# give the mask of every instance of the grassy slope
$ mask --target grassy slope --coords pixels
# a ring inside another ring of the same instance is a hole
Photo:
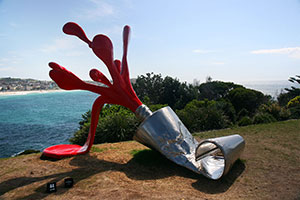
[[[92,152],[88,155],[79,156],[54,162],[40,159],[40,154],[35,154],[0,160],[0,199],[39,199],[43,198],[50,199],[76,199],[80,197],[84,199],[181,199],[200,199],[204,198],[213,199],[300,199],[300,119],[291,121],[279,122],[270,124],[258,125],[215,131],[204,132],[196,134],[198,139],[234,134],[240,134],[245,138],[246,147],[240,161],[235,164],[229,174],[220,180],[213,181],[177,166],[158,154],[135,142],[129,142],[95,145]],[[58,192],[51,194],[45,193],[45,184],[50,181],[56,181],[58,185]],[[76,184],[72,189],[63,188],[63,180],[66,176],[74,178]]]
[[[253,125],[245,127],[238,127],[238,128],[200,133],[196,134],[197,136],[206,138],[234,134],[239,134],[245,138],[246,146],[242,159],[246,166],[245,171],[242,178],[239,180],[241,185],[245,185],[249,189],[246,196],[255,198],[282,199],[289,199],[300,198],[300,120],[293,120],[289,121],[286,121],[268,124]]]

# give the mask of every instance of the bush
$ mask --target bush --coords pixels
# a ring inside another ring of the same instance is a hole
[[[169,106],[166,104],[156,104],[154,105],[147,105],[152,112],[156,111],[164,107]]]
[[[217,101],[216,104],[217,109],[222,110],[225,116],[234,124],[236,121],[237,115],[236,117],[236,112],[232,104],[231,103],[231,102],[225,100],[225,99],[221,99]]]
[[[288,102],[287,107],[289,108],[290,114],[291,112],[290,118],[295,119],[299,119],[300,117],[300,96],[296,96],[296,97],[292,99]]]
[[[267,113],[272,115],[276,120],[281,120],[281,118],[280,113],[283,108],[281,108],[277,102],[276,103],[264,104],[260,106],[259,111],[259,112],[263,113]]]
[[[241,126],[247,126],[253,124],[253,122],[251,118],[247,116],[242,117],[238,122],[238,125]]]
[[[300,106],[300,96],[296,96],[296,97],[292,99],[288,102],[287,107],[290,108]]]
[[[87,122],[81,125],[79,130],[74,133],[74,136],[69,139],[70,143],[73,144],[84,145],[84,144],[86,141],[88,136],[90,124],[90,122]]]
[[[128,109],[124,107],[117,105],[105,105],[101,112],[98,124],[96,131],[94,144],[110,142],[115,142],[131,140],[135,132],[137,127],[140,123],[134,114]],[[82,115],[82,119],[79,123],[80,126],[79,129],[69,141],[73,144],[83,145],[87,138],[89,131],[91,116],[91,110]],[[149,105],[149,107],[153,112],[163,107],[165,107],[168,105],[158,104],[153,105]]]
[[[280,106],[284,106],[287,105],[290,100],[300,95],[300,88],[296,88],[293,90],[287,90],[287,92],[283,92],[278,95],[277,99],[278,101]]]
[[[271,114],[267,113],[258,113],[254,116],[253,121],[253,123],[256,124],[268,123],[275,122],[276,120]]]
[[[117,142],[122,141],[131,140],[134,134],[139,123],[135,116],[131,111],[124,107],[117,105],[106,105],[101,112],[100,117],[96,131],[94,144],[110,142]],[[89,132],[90,122],[89,111],[83,116],[83,120],[80,123],[80,128],[69,141],[73,144],[83,145],[87,138]]]
[[[227,117],[225,116],[223,111],[218,109],[217,107],[217,103],[214,101],[207,101],[209,100],[203,101],[193,100],[185,106],[185,108],[177,111],[177,114],[182,121],[189,130],[189,131],[193,132],[209,130],[216,129],[220,129],[229,127],[231,124]]]
[[[289,109],[289,110],[291,114],[290,113],[290,118],[293,119],[299,119],[300,117],[300,106],[296,106]]]
[[[240,110],[237,117],[238,117],[239,121],[240,120],[244,117],[248,116],[249,115],[249,111],[248,113],[247,109],[244,108]]]
[[[283,107],[283,109],[282,107],[279,114],[280,118],[279,120],[287,120],[291,117],[291,113],[290,110]]]

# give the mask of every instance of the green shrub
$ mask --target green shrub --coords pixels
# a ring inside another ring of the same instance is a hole
[[[83,128],[84,124],[90,122],[91,116],[91,110],[88,111],[82,115],[82,119],[79,123],[80,127],[79,126],[80,129]]]
[[[155,104],[153,105],[147,105],[152,112],[156,111],[164,107],[169,106],[166,104]]]
[[[177,111],[177,114],[181,120],[189,130],[189,131],[193,132],[209,130],[216,129],[220,129],[229,127],[231,124],[227,117],[225,116],[223,111],[217,108],[217,105],[215,101],[201,101],[193,100],[185,106],[185,108]]]
[[[87,139],[89,131],[90,123],[91,122],[87,122],[80,125],[80,129],[74,133],[74,136],[69,139],[70,143],[74,144],[83,145],[84,145],[84,144]]]
[[[283,114],[288,114],[283,112],[286,112],[281,110],[285,108],[280,107],[278,103],[276,102],[274,103],[266,104],[262,104],[259,109],[259,112],[262,113],[267,113],[271,115],[277,120],[282,120],[280,114],[280,113]]]
[[[240,121],[243,117],[245,117],[249,115],[249,112],[244,108],[243,108],[238,112],[238,116],[237,116]]]
[[[138,121],[134,114],[130,111],[129,110],[125,110],[125,108],[122,108],[122,109],[116,112],[111,113],[108,115],[99,120],[98,126],[96,132],[95,141],[94,143],[96,144],[108,142],[115,142],[131,140],[135,132],[138,125]]]
[[[290,108],[300,106],[300,96],[296,96],[296,97],[292,99],[288,102],[287,107]]]
[[[291,114],[290,117],[292,119],[299,119],[300,117],[300,106],[295,106],[297,107],[293,107],[289,109]]]
[[[242,117],[238,122],[238,125],[241,126],[247,126],[253,124],[253,122],[251,118],[247,116]]]
[[[288,102],[287,106],[289,109],[291,113],[290,118],[295,119],[299,119],[300,117],[300,96],[296,96],[296,97],[292,99]]]
[[[275,122],[276,120],[271,114],[267,113],[258,113],[254,116],[253,121],[253,123],[256,124],[268,123]]]
[[[96,130],[94,144],[104,143],[111,142],[115,142],[131,140],[135,132],[137,127],[140,123],[134,114],[128,109],[124,107],[117,105],[105,105],[100,114],[98,125]],[[91,116],[91,110],[82,115],[82,119],[79,123],[80,126],[78,131],[75,132],[74,136],[69,141],[73,144],[83,145],[87,138],[89,131]],[[163,104],[156,104],[154,105],[149,105],[149,107],[153,112],[163,107],[168,106]]]
[[[221,99],[217,101],[216,104],[217,109],[222,110],[224,114],[228,119],[229,120],[234,124],[235,123],[237,118],[235,109],[234,108],[232,104],[228,101],[224,99]]]
[[[135,116],[131,111],[124,107],[117,105],[106,105],[101,111],[99,120],[98,125],[96,130],[95,139],[94,143],[96,144],[110,142],[117,142],[122,141],[131,140],[134,134],[139,123]],[[89,131],[90,124],[90,120],[89,111],[83,116],[83,120],[80,123],[80,128],[69,141],[73,144],[83,145],[87,138]]]
[[[279,117],[279,120],[287,120],[291,118],[291,114],[290,110],[283,107],[284,108],[281,108],[279,115],[280,119]]]
[[[278,101],[280,106],[284,106],[287,105],[290,100],[298,96],[300,96],[300,88],[292,86],[291,88],[285,88],[285,92],[282,91],[277,98]],[[291,77],[290,76],[289,81],[293,83],[300,84],[300,76],[298,75],[294,76],[296,77]]]

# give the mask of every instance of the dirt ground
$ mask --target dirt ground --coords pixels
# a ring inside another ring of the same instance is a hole
[[[205,135],[225,135],[237,133],[242,135],[246,141],[246,147],[241,159],[236,162],[229,174],[217,181],[210,180],[201,175],[196,174],[169,161],[159,154],[136,142],[131,141],[118,143],[95,145],[90,154],[55,161],[40,159],[41,153],[0,160],[0,199],[300,199],[300,150],[299,146],[300,138],[300,121],[297,121],[292,135],[288,137],[283,133],[289,124],[282,123],[275,127],[252,127],[209,132]],[[53,181],[57,182],[57,193],[46,193],[46,184]],[[73,177],[75,184],[72,188],[64,188],[64,178]],[[259,134],[262,130],[264,134]]]

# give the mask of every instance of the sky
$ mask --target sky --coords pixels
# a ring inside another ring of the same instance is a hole
[[[192,83],[196,80],[204,83],[208,75],[214,80],[229,81],[236,82],[282,80],[287,80],[290,76],[300,75],[300,0],[188,0],[184,1],[174,0],[116,0],[110,1],[104,0],[0,0],[0,77],[31,78],[45,80],[50,80],[48,63],[52,61],[63,66],[84,80],[89,80],[89,69],[96,68],[110,77],[106,66],[96,57],[88,46],[76,37],[64,34],[61,29],[66,22],[75,22],[81,26],[90,40],[97,34],[104,34],[110,37],[114,45],[114,56],[119,60],[122,56],[122,30],[125,25],[131,26],[131,35],[129,44],[128,61],[131,78],[151,72],[164,76],[170,76],[186,82]]]

